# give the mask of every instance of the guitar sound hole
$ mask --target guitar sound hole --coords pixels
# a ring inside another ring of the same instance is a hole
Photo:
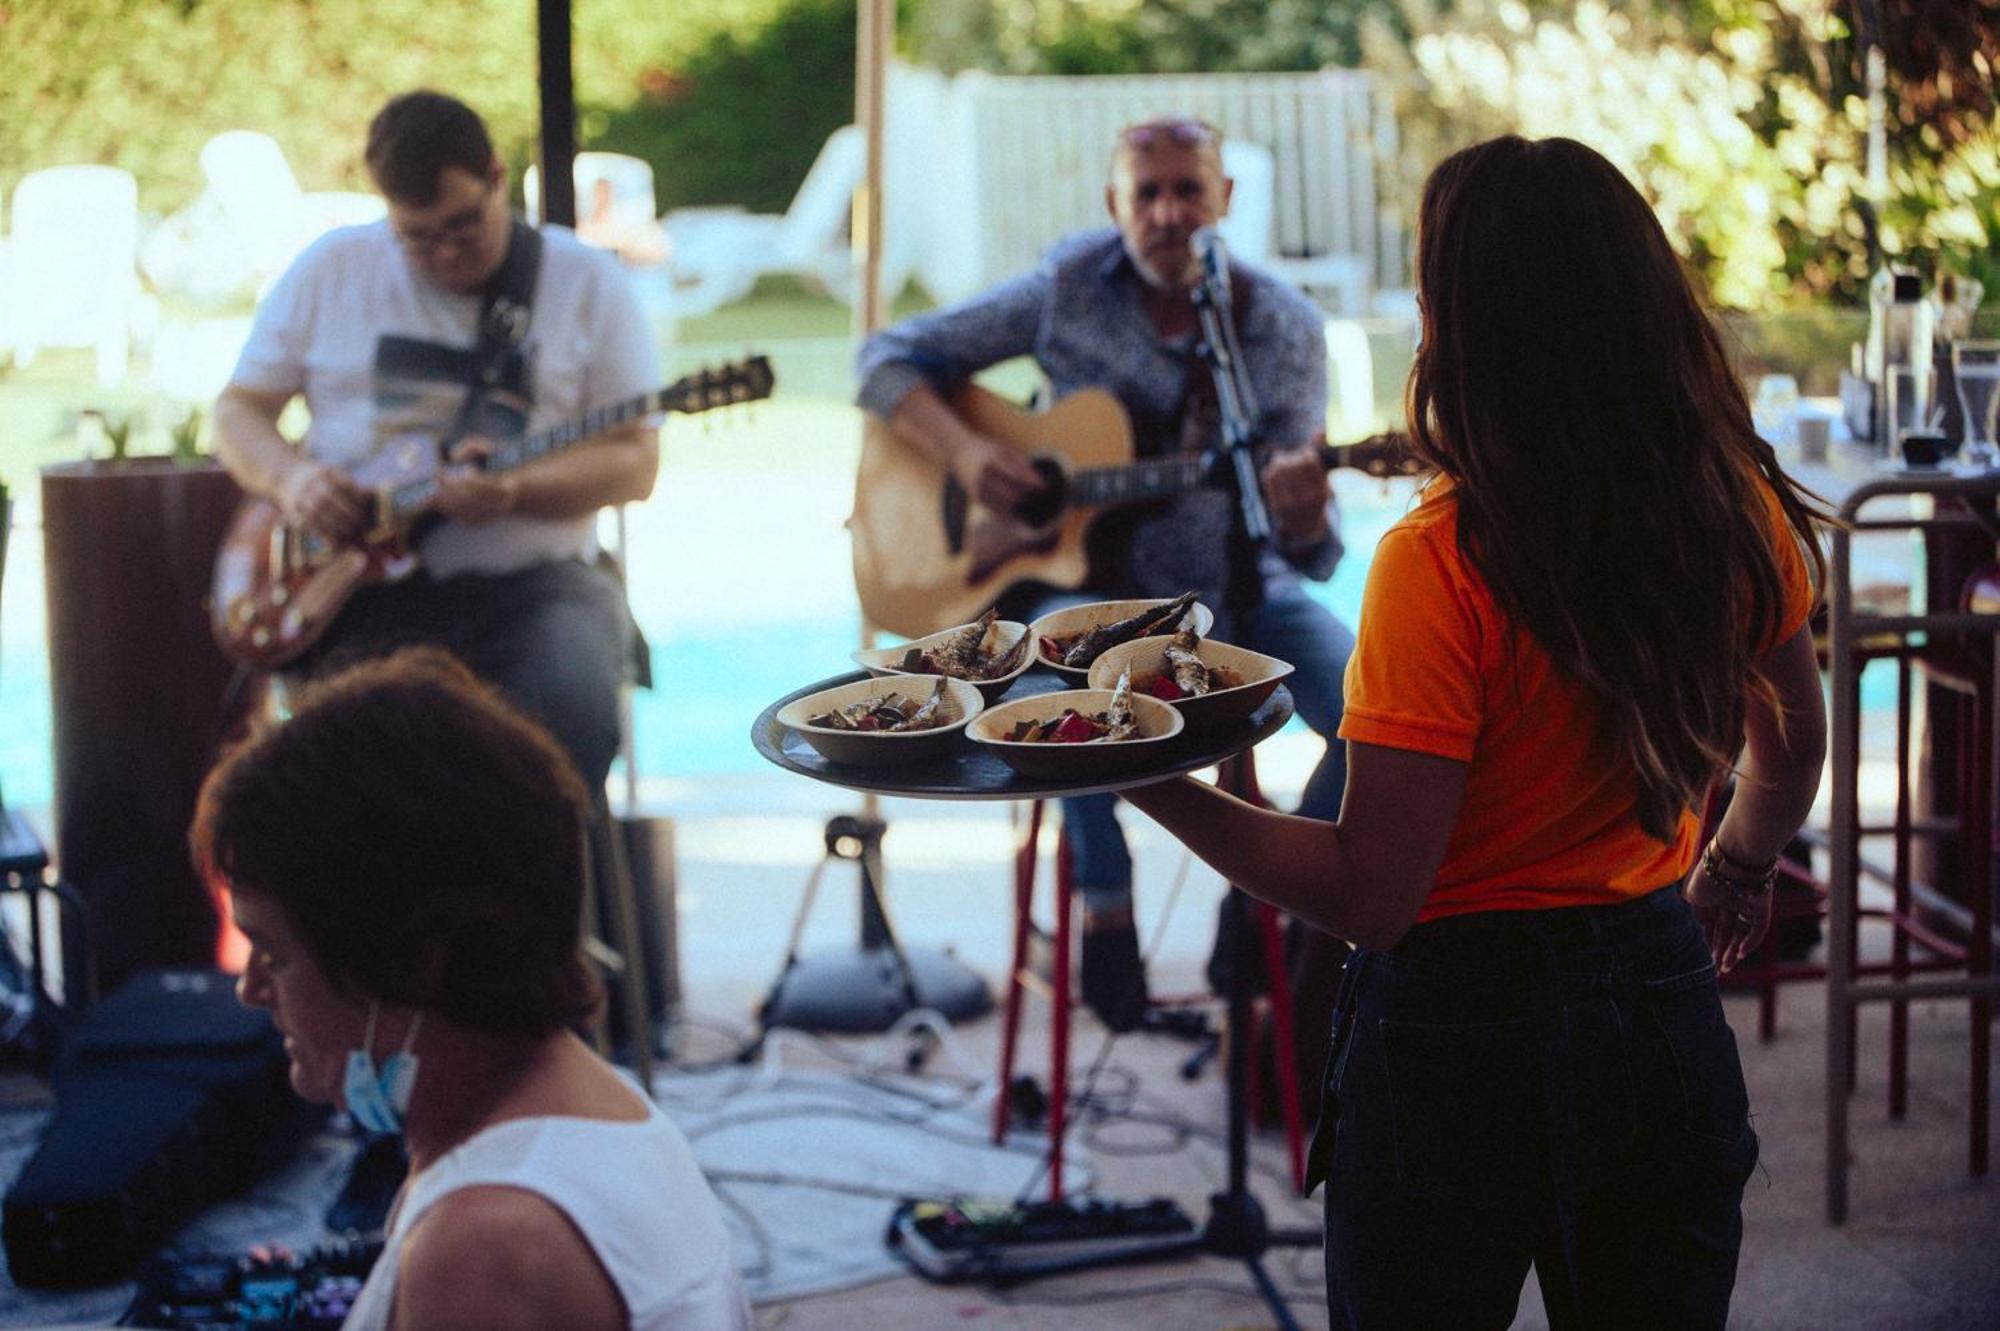
[[[1060,463],[1052,458],[1042,457],[1033,460],[1033,465],[1046,482],[1043,489],[1025,499],[1015,507],[1015,516],[1034,527],[1042,527],[1053,523],[1065,506],[1067,482]]]

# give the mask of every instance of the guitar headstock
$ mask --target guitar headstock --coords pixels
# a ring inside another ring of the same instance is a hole
[[[755,355],[711,369],[707,367],[677,380],[660,393],[661,410],[693,414],[769,398],[776,380],[769,359],[763,355]]]
[[[1394,431],[1374,435],[1356,443],[1341,445],[1319,444],[1320,461],[1329,469],[1346,468],[1360,471],[1378,479],[1424,475],[1430,470],[1410,448],[1408,436]]]

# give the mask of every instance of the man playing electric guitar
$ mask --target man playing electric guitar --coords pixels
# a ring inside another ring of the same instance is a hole
[[[1033,355],[1058,399],[1086,386],[1109,389],[1130,415],[1140,453],[1197,452],[1216,446],[1219,436],[1210,371],[1197,355],[1198,319],[1189,294],[1201,274],[1189,237],[1226,214],[1232,184],[1222,171],[1220,134],[1201,120],[1167,118],[1129,126],[1117,137],[1105,199],[1116,228],[1073,235],[1056,244],[1037,269],[954,308],[911,319],[872,337],[859,353],[860,404],[945,468],[975,501],[1002,510],[1021,504],[1046,484],[1022,453],[971,429],[945,402],[951,391],[981,369],[1020,355]],[[1289,682],[1301,717],[1330,745],[1306,787],[1299,812],[1329,819],[1337,816],[1345,774],[1344,750],[1337,742],[1343,673],[1354,635],[1304,591],[1300,577],[1330,578],[1341,551],[1325,469],[1306,445],[1323,431],[1327,402],[1323,317],[1305,298],[1267,276],[1237,265],[1230,275],[1241,354],[1259,403],[1258,438],[1275,447],[1261,474],[1277,537],[1256,568],[1232,570],[1229,554],[1237,500],[1216,488],[1107,513],[1090,529],[1090,577],[1073,593],[1030,584],[1002,596],[1002,615],[1023,621],[1065,603],[1196,591],[1218,617],[1213,635],[1289,660],[1298,668]],[[1063,801],[1084,902],[1083,991],[1087,1003],[1112,1028],[1126,1029],[1142,1017],[1147,997],[1131,906],[1131,863],[1110,795]],[[1253,602],[1245,623],[1229,623],[1230,608]]]
[[[633,632],[622,590],[596,563],[595,516],[602,507],[646,498],[658,471],[657,415],[614,426],[588,442],[499,473],[478,468],[498,440],[646,392],[657,382],[653,341],[617,260],[556,227],[537,234],[516,223],[508,206],[506,172],[477,113],[453,98],[416,91],[390,100],[371,124],[365,161],[389,208],[386,221],[332,232],[307,251],[270,291],[216,412],[218,456],[246,490],[275,502],[290,522],[332,543],[353,543],[370,523],[371,497],[350,474],[385,448],[448,448],[413,577],[360,588],[298,665],[305,672],[419,641],[442,644],[547,726],[573,758],[591,790],[599,792],[619,742],[619,690]],[[293,397],[303,397],[311,418],[300,449],[278,431],[279,417]]]

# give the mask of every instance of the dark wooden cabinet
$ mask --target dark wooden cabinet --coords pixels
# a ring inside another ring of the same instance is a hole
[[[142,458],[54,465],[41,473],[54,755],[56,860],[62,875],[83,897],[98,983],[107,993],[134,972],[152,967],[213,965],[219,924],[214,899],[191,865],[185,836],[201,780],[222,745],[261,698],[261,685],[235,687],[234,668],[211,640],[206,605],[213,557],[241,494],[219,463]]]

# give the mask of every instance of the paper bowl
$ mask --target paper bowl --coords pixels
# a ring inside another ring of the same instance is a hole
[[[950,750],[969,721],[980,715],[986,705],[978,690],[966,681],[946,679],[947,696],[942,706],[949,719],[943,726],[923,731],[889,733],[840,730],[810,724],[810,718],[862,700],[895,697],[928,700],[940,676],[899,675],[889,679],[871,678],[819,691],[794,700],[779,711],[776,720],[797,733],[828,761],[859,767],[889,767],[937,758]]]
[[[855,663],[878,678],[905,677],[913,673],[900,669],[898,664],[910,648],[932,648],[942,644],[968,625],[961,625],[893,647],[858,651],[851,655]],[[1016,680],[1035,662],[1035,654],[1031,651],[1024,654],[1017,666],[1006,674],[987,680],[966,680],[976,687],[988,703],[994,702],[1008,691]],[[1003,651],[1011,649],[1028,631],[1028,626],[1019,622],[1001,620],[994,623],[991,632]]]
[[[1168,702],[1182,714],[1190,728],[1229,724],[1243,720],[1256,711],[1295,668],[1289,663],[1245,648],[1203,638],[1196,653],[1205,664],[1234,672],[1243,682],[1229,689],[1217,689],[1203,695]],[[1114,646],[1100,655],[1087,674],[1091,688],[1114,688],[1121,672],[1129,668],[1133,690],[1140,690],[1148,680],[1171,673],[1164,657],[1169,638],[1153,637]]]
[[[1093,627],[1131,617],[1146,608],[1169,604],[1173,597],[1095,602],[1053,611],[1035,620],[1028,628],[1034,636],[1034,659],[1042,665],[1072,677],[1082,684],[1089,669],[1064,666],[1044,653],[1043,640],[1049,637],[1067,638],[1086,631]],[[1214,624],[1214,613],[1198,600],[1182,618],[1182,625],[1190,624],[1204,639]]]
[[[1148,697],[1135,696],[1131,700],[1140,735],[1125,741],[1078,744],[1009,741],[1005,738],[1020,721],[1050,719],[1071,708],[1089,715],[1104,710],[1113,694],[1110,690],[1080,689],[1047,693],[995,706],[974,719],[965,731],[971,740],[986,747],[1022,775],[1050,780],[1080,782],[1111,779],[1147,764],[1164,743],[1180,733],[1185,721],[1170,705]]]

